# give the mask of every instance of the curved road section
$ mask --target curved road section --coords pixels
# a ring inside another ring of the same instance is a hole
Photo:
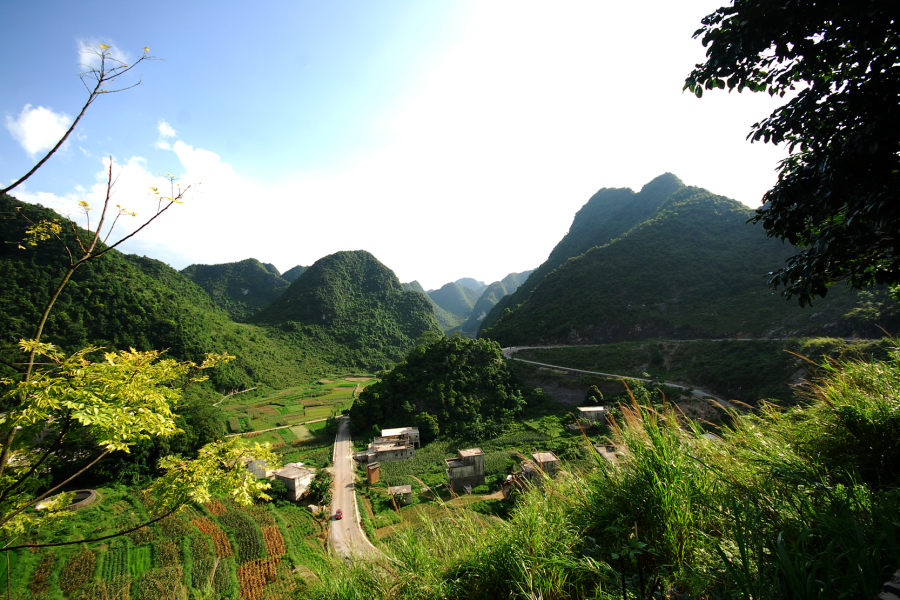
[[[519,358],[515,358],[513,354],[518,351],[534,349],[562,348],[570,346],[537,346],[535,347],[510,347],[502,349],[505,357],[510,360],[516,360],[538,366],[547,367],[580,373],[611,377],[632,379],[645,382],[650,382],[654,380],[623,375],[590,371],[537,362]],[[719,403],[725,407],[737,410],[741,410],[739,407],[728,401],[698,389],[668,381],[663,381],[662,383],[668,386],[684,390],[693,389],[692,395],[700,399],[710,398]]]
[[[331,542],[336,552],[342,556],[347,557],[354,555],[368,555],[377,551],[363,533],[360,522],[359,509],[356,503],[354,467],[353,463],[349,429],[349,418],[344,417],[337,433],[333,453],[333,479],[334,487],[331,518]],[[338,509],[342,510],[343,518],[338,520],[334,517]]]

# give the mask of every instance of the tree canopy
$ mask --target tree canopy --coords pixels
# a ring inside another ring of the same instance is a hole
[[[383,427],[420,426],[426,439],[441,433],[469,435],[476,438],[495,434],[521,412],[525,402],[512,374],[505,363],[500,345],[486,340],[473,340],[456,336],[440,338],[427,345],[418,346],[398,365],[378,382],[366,388],[352,407],[350,413],[352,427],[357,431],[363,431],[374,425]]]
[[[700,97],[706,89],[745,89],[791,99],[753,127],[748,139],[786,145],[791,155],[780,163],[778,182],[766,195],[751,222],[762,224],[768,235],[798,246],[798,252],[787,260],[784,267],[767,274],[770,287],[782,286],[784,298],[797,297],[802,307],[818,296],[826,296],[828,286],[843,280],[858,289],[877,284],[900,285],[900,70],[900,5],[890,0],[735,0],[732,6],[723,7],[702,19],[703,26],[693,34],[707,47],[706,62],[695,66],[684,86]]]

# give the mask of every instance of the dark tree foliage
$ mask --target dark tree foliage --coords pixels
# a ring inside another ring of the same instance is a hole
[[[376,423],[384,427],[408,426],[418,422],[417,416],[426,412],[437,421],[437,430],[444,433],[468,435],[478,437],[493,435],[520,413],[525,403],[514,376],[506,365],[500,346],[490,341],[451,337],[438,339],[427,345],[418,346],[382,380],[366,388],[350,411],[352,428],[357,431],[364,431]]]
[[[900,103],[900,3],[892,0],[738,0],[703,19],[703,27],[693,34],[708,48],[706,62],[695,67],[684,84],[699,97],[705,89],[747,89],[783,97],[790,91],[800,89],[790,101],[753,127],[748,139],[787,145],[791,155],[780,164],[778,183],[767,193],[752,222],[762,224],[768,235],[797,245],[800,251],[786,261],[785,266],[768,274],[770,287],[784,286],[782,297],[797,297],[801,306],[827,293],[827,286],[844,280],[857,289],[878,284],[900,284]]]

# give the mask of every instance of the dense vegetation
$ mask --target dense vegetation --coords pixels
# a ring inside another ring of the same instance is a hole
[[[367,251],[337,252],[319,260],[305,271],[281,296],[251,319],[252,323],[278,330],[281,337],[293,346],[306,345],[308,351],[331,363],[364,369],[385,368],[402,358],[406,351],[426,332],[440,332],[430,304],[420,293],[404,290],[395,274]],[[304,359],[308,354],[296,357]]]
[[[309,597],[334,599],[357,598],[363,589],[367,598],[623,598],[657,597],[652,592],[683,598],[872,598],[900,563],[900,542],[897,463],[900,404],[895,392],[900,384],[900,351],[894,349],[887,362],[851,362],[821,364],[824,377],[808,389],[808,403],[784,411],[767,404],[756,414],[734,415],[717,440],[705,438],[670,407],[630,406],[610,437],[623,455],[619,466],[598,457],[593,472],[566,471],[521,496],[505,521],[483,516],[454,502],[440,512],[424,513],[419,525],[400,530],[382,545],[385,561],[332,562],[317,573],[323,585],[310,590]]]
[[[880,327],[893,331],[900,325],[900,311],[885,289],[866,296],[853,295],[846,289],[838,289],[807,311],[786,302],[759,283],[764,273],[780,265],[793,249],[765,237],[763,230],[745,224],[754,213],[739,203],[698,188],[683,187],[669,197],[651,218],[607,244],[571,259],[544,278],[524,303],[506,310],[494,326],[479,333],[506,345],[542,343],[600,343],[653,338],[721,338],[740,334],[756,337],[794,337],[800,335],[881,336]]]
[[[315,355],[303,362],[298,362],[291,352],[260,327],[235,323],[211,301],[209,295],[174,269],[156,260],[111,251],[100,260],[88,263],[78,270],[58,300],[45,330],[44,339],[70,352],[92,344],[112,349],[135,348],[139,350],[166,349],[172,357],[201,362],[206,352],[227,352],[237,356],[237,360],[212,371],[210,383],[216,389],[238,389],[263,384],[272,387],[283,387],[298,379],[307,379],[324,367]],[[15,207],[19,206],[33,220],[57,218],[56,214],[44,208],[21,203],[8,196],[0,198],[0,277],[0,359],[10,362],[18,361],[17,341],[34,335],[33,327],[62,273],[65,260],[62,249],[56,240],[48,240],[35,247],[18,250],[16,242],[23,239],[27,221],[18,215]]]
[[[276,299],[290,285],[290,281],[282,278],[274,265],[264,264],[253,258],[234,263],[207,265],[191,265],[181,271],[185,276],[206,291],[215,304],[226,312],[234,321],[244,321]]]
[[[532,273],[517,291],[501,301],[482,323],[482,327],[491,327],[500,317],[507,306],[513,307],[523,303],[548,274],[571,258],[579,256],[594,247],[603,245],[617,238],[651,217],[670,195],[682,187],[683,183],[674,175],[666,173],[649,182],[637,193],[628,188],[604,188],[595,193],[583,207],[576,213],[569,231],[556,246],[546,261]]]
[[[380,381],[366,388],[350,411],[352,427],[359,433],[373,427],[396,427],[412,425],[419,414],[427,413],[436,419],[441,432],[449,434],[462,434],[477,438],[491,437],[520,414],[525,402],[513,376],[506,366],[500,346],[485,340],[472,340],[456,336],[438,339],[429,344],[417,346],[391,371]]]

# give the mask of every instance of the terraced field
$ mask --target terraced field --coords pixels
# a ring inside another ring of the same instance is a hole
[[[220,406],[228,414],[228,426],[232,435],[241,434],[261,443],[268,442],[275,446],[311,439],[311,434],[305,424],[325,419],[349,408],[356,396],[372,379],[366,376],[349,376],[340,378],[322,379],[312,384],[290,388],[267,394],[244,394],[235,396]]]
[[[302,583],[295,572],[323,560],[324,536],[322,524],[306,510],[287,502],[269,503],[251,507],[239,507],[226,498],[220,498],[203,505],[196,505],[132,534],[101,543],[44,549],[36,553],[20,550],[9,553],[12,572],[11,588],[15,598],[130,598],[134,600],[172,600],[195,597],[200,590],[212,588],[215,597],[248,600],[293,598],[295,589]],[[43,543],[83,538],[85,531],[94,536],[103,535],[147,519],[151,506],[146,494],[119,487],[99,490],[101,499],[52,527],[43,529],[32,539]]]

